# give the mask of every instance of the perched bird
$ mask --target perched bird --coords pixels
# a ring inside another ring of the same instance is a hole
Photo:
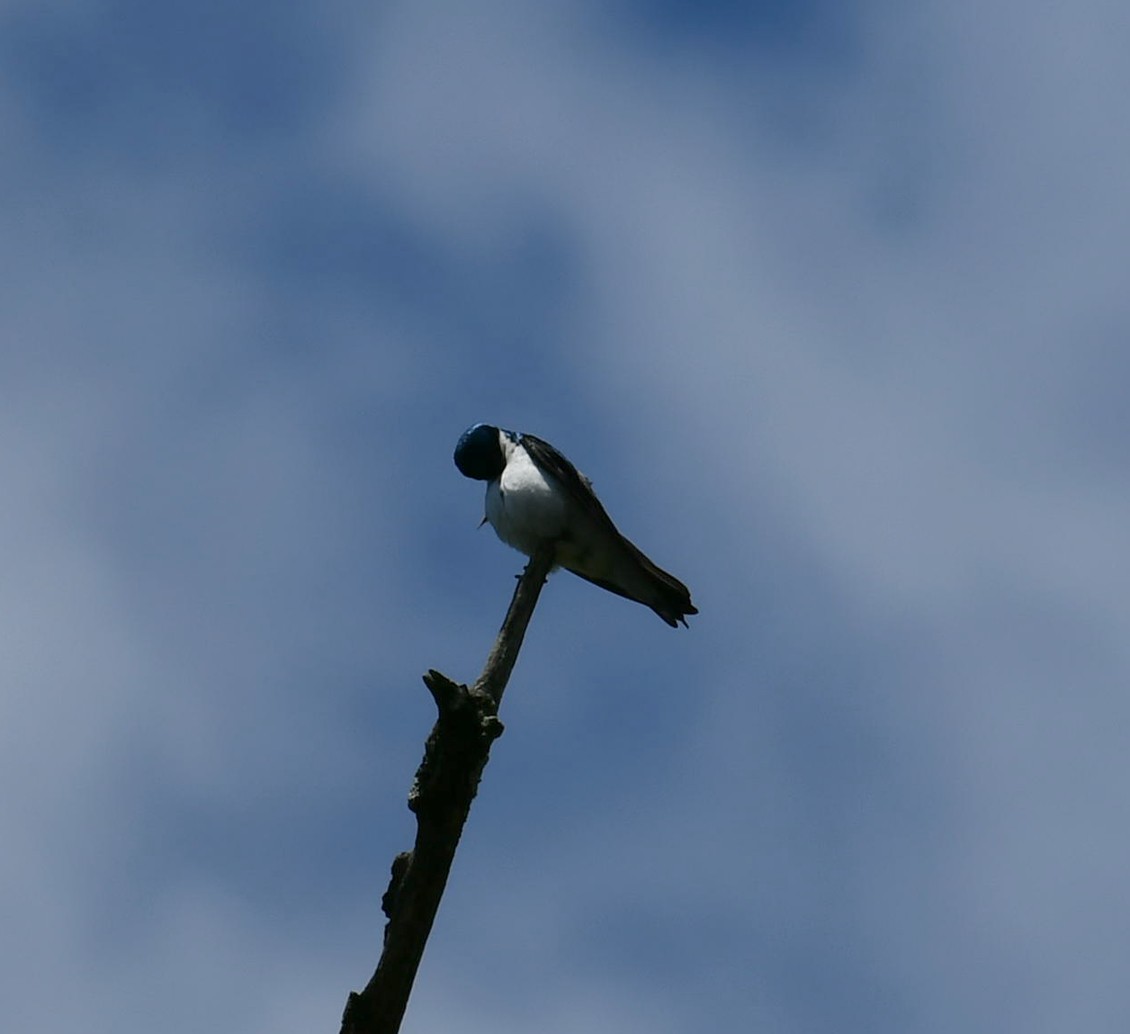
[[[530,556],[545,540],[556,540],[556,564],[607,590],[650,607],[670,626],[686,625],[685,616],[697,613],[686,585],[657,566],[619,532],[594,493],[590,483],[563,454],[542,439],[480,423],[463,432],[453,453],[456,466],[468,478],[486,481],[485,516],[503,542]]]

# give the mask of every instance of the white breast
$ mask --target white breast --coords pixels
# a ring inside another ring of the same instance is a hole
[[[524,448],[505,442],[509,449],[508,461],[499,479],[488,484],[486,494],[486,515],[501,541],[530,556],[538,544],[546,539],[559,537],[565,529],[567,517],[567,501],[562,490],[533,463]]]

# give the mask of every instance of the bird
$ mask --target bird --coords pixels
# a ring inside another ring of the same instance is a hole
[[[460,436],[454,452],[454,463],[465,477],[486,482],[484,523],[489,522],[502,542],[529,556],[547,539],[556,542],[554,567],[562,567],[605,590],[648,606],[670,627],[687,626],[686,616],[698,614],[685,584],[655,564],[617,529],[593,490],[590,481],[555,447],[535,435],[507,430],[485,423],[476,423]]]

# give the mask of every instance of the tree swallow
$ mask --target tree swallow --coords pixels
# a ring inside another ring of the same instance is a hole
[[[687,616],[697,614],[686,585],[657,566],[617,530],[587,480],[561,452],[540,438],[479,423],[462,433],[454,453],[455,464],[466,477],[487,482],[484,523],[489,521],[501,541],[530,556],[544,540],[556,540],[555,566],[561,566],[600,587],[649,607],[673,628]]]

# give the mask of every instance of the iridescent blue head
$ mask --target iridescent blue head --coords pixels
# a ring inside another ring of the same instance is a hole
[[[461,436],[454,451],[454,460],[457,467],[464,476],[477,480],[492,481],[500,475],[505,466],[505,460],[501,446],[499,428],[482,422],[469,428]]]

